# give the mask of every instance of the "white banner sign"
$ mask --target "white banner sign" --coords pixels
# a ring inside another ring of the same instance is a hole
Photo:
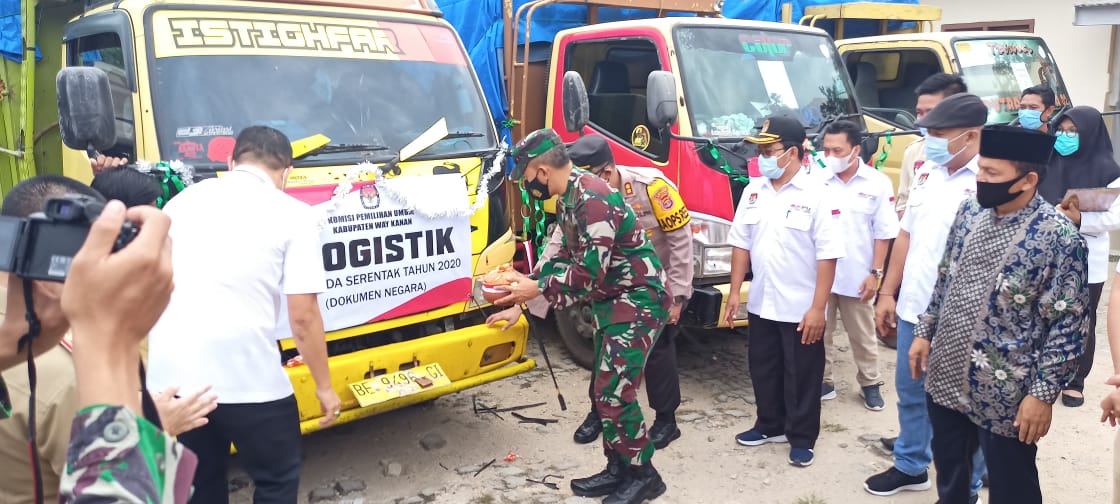
[[[331,331],[435,309],[468,300],[471,290],[471,241],[469,216],[425,218],[390,197],[390,192],[406,195],[407,199],[438,198],[442,201],[462,202],[467,199],[465,181],[458,174],[390,178],[377,184],[370,182],[356,183],[340,204],[313,196],[307,191],[288,191],[302,200],[300,193],[318,201],[314,208],[329,215],[322,233],[324,269],[327,275],[328,289],[319,299],[326,330]],[[380,191],[379,186],[390,184],[392,191]],[[334,186],[320,186],[325,190],[333,190]]]

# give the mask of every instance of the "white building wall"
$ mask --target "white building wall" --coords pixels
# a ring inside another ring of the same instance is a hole
[[[993,0],[922,0],[921,4],[934,6],[942,8],[942,23],[966,23],[1034,19],[1034,34],[1042,36],[1053,53],[1074,105],[1090,105],[1101,110],[1105,105],[1108,86],[1108,73],[1111,55],[1111,26],[1073,26],[1074,5],[1085,1],[1039,0],[1019,0],[1015,1]],[[940,29],[940,24],[935,24],[935,29]]]

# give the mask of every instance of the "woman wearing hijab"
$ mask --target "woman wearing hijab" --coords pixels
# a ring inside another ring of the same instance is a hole
[[[1114,159],[1113,147],[1100,112],[1093,107],[1079,106],[1071,109],[1063,115],[1056,130],[1055,155],[1051,160],[1048,174],[1040,186],[1040,193],[1049,202],[1058,204],[1069,189],[1111,187],[1120,186],[1120,167]],[[1084,382],[1091,369],[1095,352],[1095,333],[1097,321],[1097,309],[1105,281],[1108,277],[1109,231],[1120,229],[1120,206],[1115,205],[1107,212],[1081,212],[1076,208],[1063,208],[1071,205],[1063,205],[1062,211],[1078,224],[1088,244],[1089,285],[1090,291],[1090,330],[1085,343],[1085,353],[1080,357],[1077,375],[1062,393],[1062,403],[1068,407],[1080,407],[1084,402]]]

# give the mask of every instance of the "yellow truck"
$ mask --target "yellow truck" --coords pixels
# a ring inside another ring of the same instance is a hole
[[[536,364],[524,356],[528,327],[523,319],[508,331],[485,326],[485,302],[474,280],[496,266],[511,261],[516,250],[502,165],[503,154],[476,77],[459,38],[430,0],[178,1],[124,0],[81,2],[23,2],[23,30],[29,44],[38,44],[43,60],[6,61],[0,74],[10,92],[3,101],[0,187],[6,190],[23,178],[52,171],[87,181],[92,177],[84,140],[66,142],[77,150],[62,147],[52,115],[70,128],[80,119],[72,104],[105,104],[104,113],[89,105],[100,124],[115,125],[102,151],[144,166],[180,161],[196,179],[223,174],[237,131],[252,124],[271,125],[293,138],[297,154],[287,192],[322,211],[323,254],[329,290],[319,297],[327,331],[332,383],[343,402],[342,423],[373,415],[528,371]],[[320,413],[308,367],[301,365],[292,340],[278,342],[299,403],[303,432],[317,430]],[[57,85],[69,91],[69,107],[57,107],[53,80],[59,67],[92,67],[101,71],[61,72]],[[79,75],[97,76],[104,93],[75,81]]]
[[[1058,108],[1071,106],[1069,95],[1053,55],[1042,38],[1031,33],[987,31],[935,32],[932,24],[941,19],[941,9],[929,6],[866,2],[850,3],[807,7],[798,23],[828,29],[852,78],[855,95],[866,115],[869,131],[885,131],[890,129],[913,130],[915,100],[915,89],[928,76],[938,72],[961,75],[971,92],[982,98],[989,108],[988,123],[993,124],[1014,122],[1017,118],[1021,93],[1024,89],[1041,84],[1047,85],[1054,91]],[[910,135],[894,137],[884,168],[897,181],[897,173],[905,146],[918,137]],[[860,20],[874,20],[878,26],[877,35],[847,38],[846,22]],[[886,141],[883,137],[879,147],[885,147]],[[785,21],[793,22],[787,13]]]

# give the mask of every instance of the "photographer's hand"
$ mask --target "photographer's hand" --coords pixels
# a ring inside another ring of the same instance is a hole
[[[78,381],[80,407],[98,404],[124,405],[136,412],[140,411],[138,388],[139,343],[156,322],[169,302],[172,289],[171,246],[168,234],[171,219],[153,207],[135,207],[127,210],[120,201],[107,203],[100,217],[93,224],[86,242],[73,260],[62,294],[62,309],[71,323],[75,344],[73,352]],[[116,253],[111,250],[126,217],[141,228],[131,243]]]

